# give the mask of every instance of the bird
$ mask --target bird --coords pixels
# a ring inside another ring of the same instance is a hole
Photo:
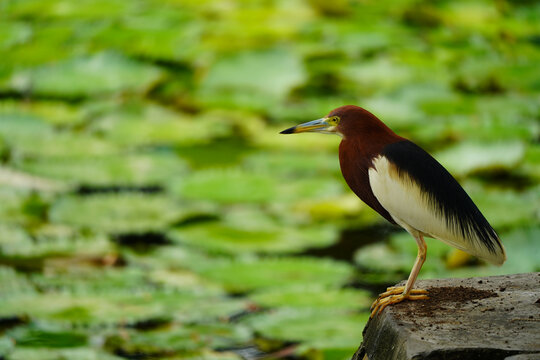
[[[351,105],[345,105],[332,110],[327,116],[291,127],[280,132],[282,134],[295,134],[305,132],[313,132],[338,135],[342,138],[339,147],[339,161],[342,174],[350,189],[365,203],[392,224],[400,226],[414,238],[418,247],[417,256],[405,286],[388,287],[372,304],[370,318],[380,313],[388,306],[407,300],[428,300],[428,291],[424,289],[415,289],[414,285],[422,266],[426,260],[427,248],[424,237],[434,238],[496,265],[502,265],[506,259],[505,249],[498,235],[469,196],[454,177],[431,155],[413,142],[396,134],[376,116],[362,107]]]

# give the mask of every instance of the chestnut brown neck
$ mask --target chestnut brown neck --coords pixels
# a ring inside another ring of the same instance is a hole
[[[383,207],[376,198],[371,189],[369,178],[369,169],[372,165],[372,160],[381,153],[384,147],[390,144],[406,140],[396,134],[376,117],[368,112],[370,116],[348,124],[343,127],[344,137],[339,147],[339,156],[341,171],[348,185],[359,198],[385,218],[392,223],[395,223],[391,216]]]

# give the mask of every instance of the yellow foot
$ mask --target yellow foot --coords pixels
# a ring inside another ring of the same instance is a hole
[[[423,289],[411,289],[408,295],[403,295],[404,287],[390,287],[375,300],[370,309],[372,311],[370,316],[371,318],[376,314],[381,312],[386,306],[398,303],[406,299],[411,300],[419,300],[428,299],[427,290]]]

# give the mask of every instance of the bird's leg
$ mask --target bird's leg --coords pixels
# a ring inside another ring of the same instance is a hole
[[[389,287],[386,292],[380,294],[371,307],[372,311],[370,317],[373,317],[376,313],[380,313],[386,306],[400,302],[406,299],[415,300],[427,299],[427,291],[423,289],[413,289],[414,284],[422,266],[426,258],[427,246],[421,234],[415,234],[414,236],[418,246],[418,253],[415,262],[405,286],[395,287]]]

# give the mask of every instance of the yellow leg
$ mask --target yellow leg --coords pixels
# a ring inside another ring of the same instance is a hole
[[[418,253],[415,262],[405,286],[397,287],[391,287],[387,288],[387,291],[379,295],[372,305],[370,310],[372,310],[370,317],[372,318],[375,314],[380,313],[386,306],[401,302],[406,299],[411,300],[417,300],[428,299],[427,291],[423,289],[412,289],[421,268],[426,259],[427,247],[422,235],[416,234],[414,236],[418,246]]]

